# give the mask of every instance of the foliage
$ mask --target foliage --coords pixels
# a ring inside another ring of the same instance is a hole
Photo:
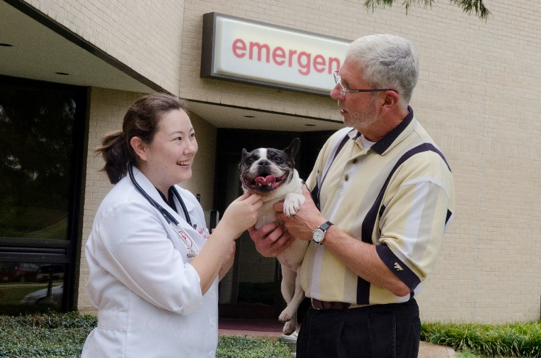
[[[520,357],[534,357],[541,358],[541,323],[537,322],[532,322],[528,323],[514,323],[498,325],[466,324],[442,323],[422,323],[421,339],[435,344],[453,347],[456,351],[467,351],[473,354],[488,357],[500,356],[507,357],[515,356]]]
[[[461,351],[463,352],[459,352],[456,354],[456,358],[480,358],[480,356],[474,355],[468,351]]]
[[[92,329],[97,326],[97,317],[89,315],[80,315],[74,312],[68,313],[50,313],[44,314],[24,315],[14,316],[0,316],[0,358],[57,358],[80,357],[85,340]],[[216,357],[221,358],[290,358],[290,351],[286,345],[275,340],[235,336],[220,336]]]
[[[75,312],[65,313],[56,313],[50,312],[45,314],[10,316],[0,316],[0,357],[21,358],[49,358],[80,357],[85,338],[97,324],[97,317],[88,315],[81,315]],[[463,358],[490,357],[541,357],[541,323],[537,322],[494,325],[442,323],[422,323],[421,340],[440,345],[449,346],[460,352],[457,356]],[[216,358],[286,358],[290,356],[289,348],[284,344],[275,340],[242,336],[220,336]]]
[[[484,4],[483,0],[450,0],[450,2],[460,7],[465,13],[470,14],[473,12],[480,18],[487,21],[489,15],[491,14]],[[402,4],[406,9],[406,14],[412,5],[423,5],[426,7],[431,7],[435,0],[403,0]],[[365,0],[365,6],[373,10],[377,7],[383,5],[383,7],[388,6],[392,6],[395,0]]]
[[[19,316],[14,317],[8,316],[0,316],[0,357],[8,357],[13,358],[22,357],[45,358],[59,358],[80,356],[85,339],[88,334],[97,324],[97,319],[93,316],[82,316],[74,312],[63,314],[52,313],[48,314]]]
[[[268,339],[253,338],[242,336],[220,336],[220,338],[216,355],[217,358],[289,358],[291,355],[289,348],[284,344],[280,342]]]

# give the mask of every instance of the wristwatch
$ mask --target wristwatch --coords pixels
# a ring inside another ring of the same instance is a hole
[[[326,232],[331,225],[333,225],[333,223],[329,221],[326,222],[319,227],[313,231],[312,239],[316,244],[321,245],[325,237]]]

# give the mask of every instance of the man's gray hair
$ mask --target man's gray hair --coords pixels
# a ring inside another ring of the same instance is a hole
[[[363,36],[351,43],[345,57],[358,63],[363,69],[363,79],[375,88],[389,88],[397,90],[403,105],[408,105],[411,99],[413,90],[417,82],[419,71],[419,65],[416,51],[411,41],[395,35],[381,34]]]

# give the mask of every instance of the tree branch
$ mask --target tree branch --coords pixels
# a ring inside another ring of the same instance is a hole
[[[463,9],[467,14],[471,14],[474,9],[476,14],[480,18],[486,21],[491,13],[485,6],[482,0],[449,0],[454,3]]]
[[[483,0],[450,0],[450,2],[462,8],[463,11],[469,15],[474,11],[477,16],[481,19],[486,21],[491,13],[486,7],[483,2]],[[383,6],[384,9],[387,6],[392,6],[395,0],[365,0],[364,5],[368,8],[374,11],[376,7]],[[403,0],[402,4],[405,8],[407,14],[409,9],[413,5],[422,5],[425,7],[431,7],[435,0]]]

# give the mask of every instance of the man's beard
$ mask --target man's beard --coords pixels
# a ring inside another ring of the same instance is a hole
[[[350,113],[350,118],[343,117],[344,119],[344,124],[349,127],[352,127],[356,129],[361,133],[366,129],[373,125],[373,124],[379,120],[376,110],[375,98],[373,98],[371,102],[368,110],[364,112],[358,112]]]

